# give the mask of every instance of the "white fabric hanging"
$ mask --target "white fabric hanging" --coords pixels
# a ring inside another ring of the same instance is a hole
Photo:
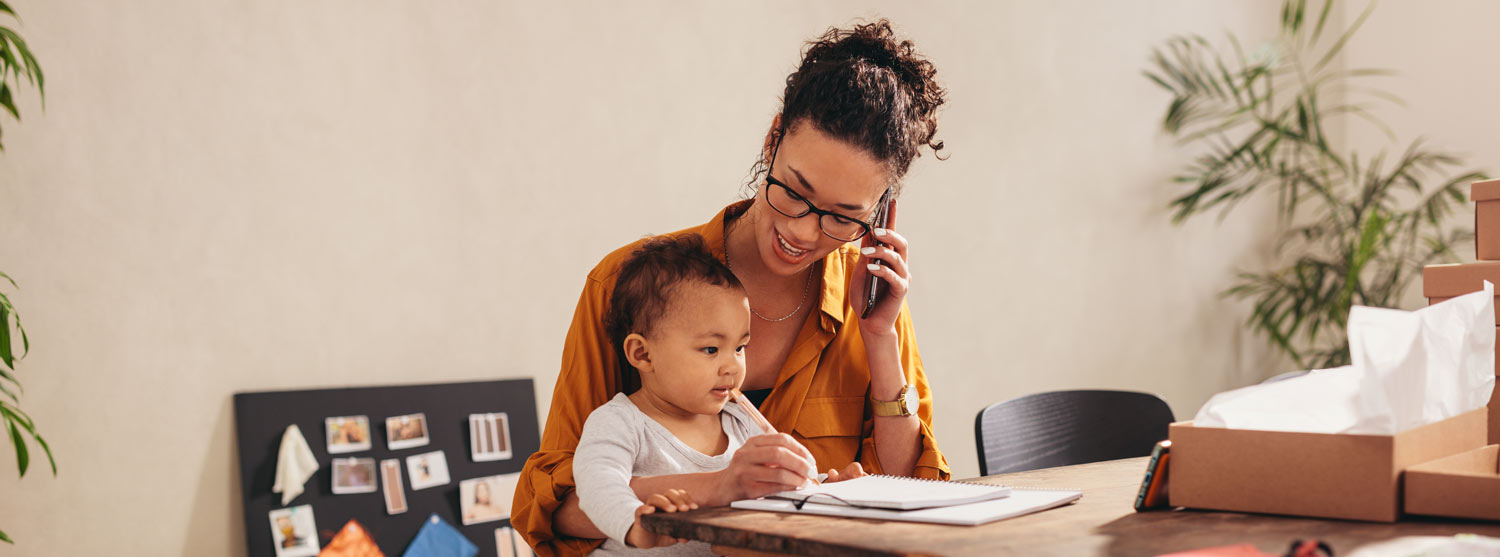
[[[273,493],[282,493],[281,503],[284,507],[303,492],[305,482],[319,469],[319,465],[299,428],[294,424],[289,426],[284,432],[279,450]]]

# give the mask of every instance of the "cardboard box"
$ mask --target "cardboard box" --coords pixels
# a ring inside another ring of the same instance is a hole
[[[1454,297],[1483,290],[1483,281],[1487,280],[1496,285],[1498,294],[1500,291],[1500,261],[1483,261],[1472,263],[1432,265],[1424,267],[1422,280],[1423,296],[1428,298],[1430,304],[1436,304]],[[1496,324],[1500,327],[1500,295],[1496,295]],[[1500,232],[1500,221],[1496,221],[1496,228]]]
[[[1475,236],[1476,258],[1480,260],[1500,260],[1500,179],[1472,183],[1470,199],[1476,202],[1475,213]]]
[[[1493,396],[1493,392],[1491,398],[1487,406],[1489,412],[1487,442],[1490,444],[1500,444],[1500,397]],[[1496,388],[1500,388],[1499,384]]]
[[[1465,452],[1408,468],[1405,478],[1405,510],[1408,514],[1493,520],[1500,520],[1500,480],[1500,462],[1496,461],[1500,453],[1500,446],[1490,445],[1485,447]]]
[[[1394,522],[1401,514],[1401,474],[1406,468],[1486,445],[1487,409],[1480,409],[1393,435],[1363,435],[1296,433],[1194,427],[1191,422],[1173,423],[1168,430],[1173,445],[1170,482],[1170,504],[1194,508],[1386,522]]]

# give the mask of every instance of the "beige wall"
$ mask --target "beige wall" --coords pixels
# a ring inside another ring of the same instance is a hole
[[[1254,265],[1267,254],[1265,206],[1251,205],[1220,224],[1209,218],[1176,229],[1166,222],[1167,179],[1187,155],[1156,129],[1166,97],[1139,75],[1152,45],[1176,33],[1233,30],[1256,41],[1272,31],[1277,7],[1267,2],[982,2],[918,7],[902,3],[564,3],[164,0],[131,2],[13,1],[49,76],[48,112],[26,101],[24,125],[5,124],[7,151],[0,158],[0,268],[22,282],[19,303],[35,345],[21,369],[29,409],[57,452],[62,475],[15,480],[0,449],[0,523],[25,555],[238,555],[244,551],[230,400],[234,391],[534,376],[543,407],[552,394],[561,341],[585,272],[607,251],[638,236],[701,223],[735,196],[773,113],[780,82],[796,63],[800,41],[856,16],[890,15],[935,59],[952,96],[940,134],[952,150],[950,161],[920,160],[910,178],[900,228],[913,240],[913,310],[936,399],[939,439],[959,477],[976,474],[971,420],[988,403],[1042,390],[1097,387],[1156,391],[1186,418],[1211,394],[1280,371],[1261,341],[1242,332],[1243,306],[1216,298],[1236,267]],[[1371,26],[1390,39],[1356,51],[1413,68],[1410,100],[1425,111],[1401,129],[1500,157],[1484,139],[1482,87],[1445,85],[1484,43],[1479,27],[1499,9],[1479,3],[1445,5],[1441,21],[1416,4],[1388,3]]]
[[[1442,177],[1458,175],[1460,170],[1477,169],[1500,178],[1500,110],[1495,93],[1500,87],[1500,46],[1493,23],[1500,20],[1500,4],[1481,0],[1445,0],[1441,2],[1381,2],[1363,29],[1349,44],[1347,57],[1349,66],[1396,70],[1396,76],[1370,78],[1364,85],[1380,88],[1401,97],[1406,106],[1378,103],[1381,116],[1395,134],[1395,142],[1377,127],[1356,119],[1345,127],[1364,157],[1385,148],[1393,159],[1401,154],[1412,140],[1422,138],[1425,148],[1453,153],[1464,158],[1467,163]],[[1404,299],[1408,308],[1426,305],[1419,288],[1413,288]],[[1365,7],[1353,3],[1343,7],[1344,17],[1352,22]],[[1465,246],[1462,255],[1467,262],[1475,259],[1471,246]]]

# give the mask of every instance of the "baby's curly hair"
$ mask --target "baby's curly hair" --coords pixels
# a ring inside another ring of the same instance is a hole
[[[812,124],[822,131],[870,153],[875,159],[889,163],[896,187],[923,146],[930,147],[940,160],[944,142],[934,140],[938,123],[937,111],[945,102],[946,91],[936,82],[936,67],[917,51],[912,40],[898,39],[888,19],[880,19],[873,22],[858,24],[849,29],[830,28],[821,37],[809,42],[798,69],[787,77],[781,112],[781,131],[784,135],[797,125]],[[765,171],[765,161],[761,161],[752,172],[752,187],[760,182]]]
[[[665,314],[676,291],[681,284],[691,282],[720,286],[742,291],[743,286],[733,272],[711,254],[703,238],[697,234],[688,233],[674,236],[663,235],[650,238],[643,242],[620,267],[605,319],[605,326],[617,351],[623,351],[623,342],[631,333],[650,334],[656,322]],[[630,366],[623,356],[620,360],[622,368]]]

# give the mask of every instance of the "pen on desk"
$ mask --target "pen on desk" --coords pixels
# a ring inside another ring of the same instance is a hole
[[[765,434],[777,434],[776,430],[770,423],[758,410],[739,389],[731,389],[730,393],[732,400],[743,409],[759,427]],[[818,474],[815,463],[809,463],[809,469],[806,476],[815,484],[818,483]]]

